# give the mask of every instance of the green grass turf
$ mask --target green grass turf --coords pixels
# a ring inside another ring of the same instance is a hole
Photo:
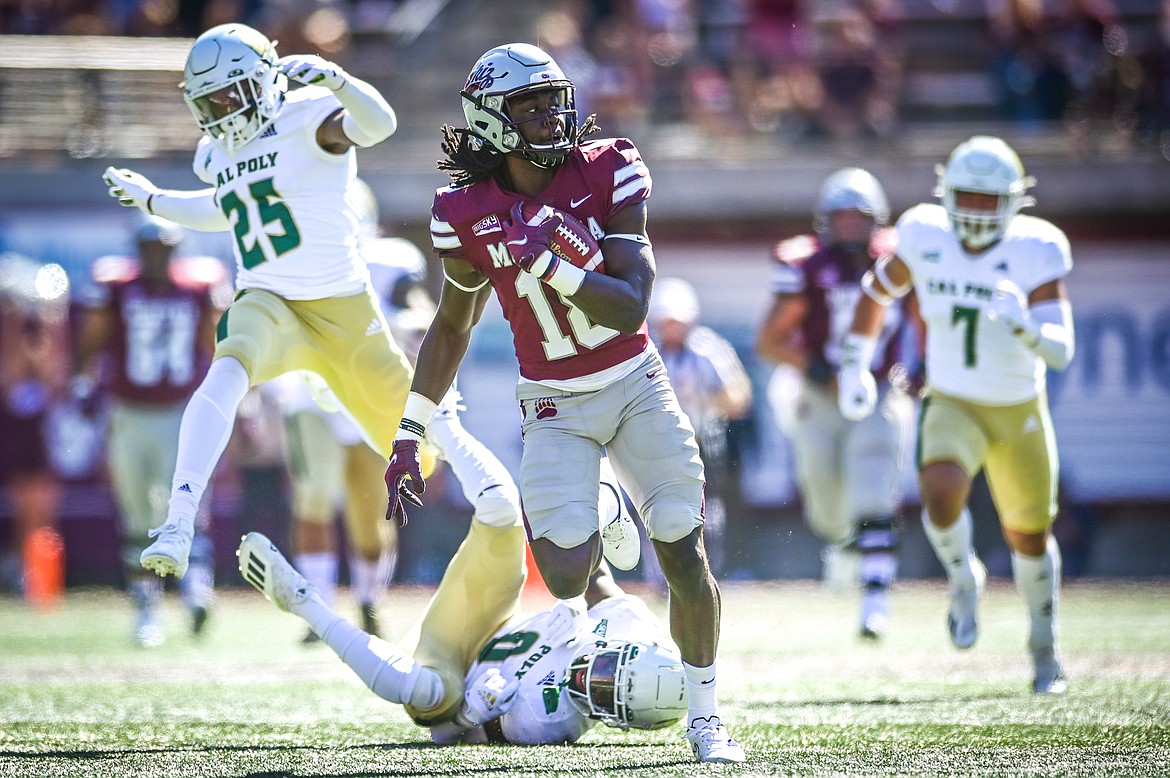
[[[945,634],[946,593],[943,582],[899,584],[887,638],[879,645],[861,643],[855,636],[857,597],[834,598],[811,583],[725,584],[719,690],[726,721],[749,753],[743,766],[697,765],[676,730],[628,734],[598,726],[575,746],[526,748],[491,746],[439,748],[396,707],[375,698],[325,646],[299,646],[303,625],[249,589],[222,593],[204,639],[195,643],[186,633],[185,613],[171,595],[166,604],[168,642],[155,650],[136,649],[129,640],[133,614],[122,596],[108,590],[72,592],[57,610],[37,614],[15,599],[0,600],[0,776],[206,776],[643,775],[1170,776],[1170,583],[1073,582],[1066,586],[1062,603],[1063,649],[1073,688],[1062,698],[1039,698],[1030,694],[1023,605],[1008,580],[993,581],[983,603],[981,641],[969,652],[954,651]],[[398,638],[424,606],[429,590],[394,590],[382,610],[387,636]],[[663,614],[664,600],[647,591],[651,606]]]

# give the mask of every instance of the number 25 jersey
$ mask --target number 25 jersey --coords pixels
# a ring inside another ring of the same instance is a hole
[[[215,202],[231,224],[237,267],[236,288],[265,289],[287,299],[305,300],[347,296],[361,292],[368,277],[358,246],[358,217],[353,205],[356,200],[356,159],[353,149],[337,155],[320,148],[315,135],[323,121],[342,106],[331,91],[319,87],[306,87],[289,92],[276,118],[266,131],[231,155],[202,138],[197,147],[193,167],[198,178],[215,188]]]

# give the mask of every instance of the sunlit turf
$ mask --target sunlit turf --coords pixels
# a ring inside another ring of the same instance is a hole
[[[750,754],[746,766],[695,765],[677,730],[626,734],[600,726],[571,747],[438,747],[397,708],[374,697],[325,646],[300,646],[304,626],[249,589],[222,593],[206,635],[194,642],[177,599],[166,603],[168,642],[155,650],[137,649],[130,640],[132,613],[124,597],[109,590],[72,592],[61,606],[47,613],[31,612],[18,599],[0,599],[0,776],[523,775],[679,775],[1170,776],[1170,583],[1072,582],[1062,600],[1063,650],[1072,688],[1064,698],[1041,698],[1030,694],[1024,607],[1009,581],[991,585],[981,611],[982,635],[968,653],[951,649],[943,624],[947,596],[941,581],[899,585],[887,638],[876,645],[855,638],[857,598],[831,596],[812,583],[724,584],[719,686],[725,720]],[[400,637],[425,604],[429,589],[394,590],[381,610],[387,638]],[[666,605],[655,591],[643,592],[659,613]],[[341,608],[355,611],[342,592]]]

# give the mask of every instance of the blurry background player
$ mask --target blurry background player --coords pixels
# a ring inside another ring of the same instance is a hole
[[[5,486],[15,517],[13,553],[3,561],[7,577],[11,577],[29,603],[40,607],[54,604],[62,594],[65,577],[64,543],[56,527],[60,490],[57,476],[52,467],[45,436],[46,421],[53,398],[63,396],[69,368],[67,321],[69,286],[65,270],[58,264],[43,265],[13,253],[0,256],[0,486]]]
[[[880,254],[892,250],[887,199],[879,182],[865,170],[847,167],[832,174],[822,185],[816,203],[814,225],[817,237],[801,236],[778,244],[772,270],[773,303],[757,336],[757,350],[765,359],[794,368],[801,376],[793,410],[776,414],[789,417],[797,471],[806,519],[811,530],[825,543],[826,582],[839,591],[859,579],[863,590],[859,633],[865,638],[879,638],[887,622],[889,586],[895,579],[897,538],[895,514],[899,507],[902,468],[913,422],[913,401],[906,390],[906,369],[897,363],[904,319],[901,306],[893,306],[877,339],[872,367],[882,379],[879,412],[860,422],[846,420],[838,410],[835,372],[841,360],[842,344],[862,289],[861,278]]]
[[[662,358],[680,404],[691,421],[704,462],[705,484],[705,513],[704,540],[713,570],[718,574],[724,562],[728,509],[726,498],[738,488],[733,481],[738,475],[729,445],[729,423],[747,417],[752,407],[752,389],[749,377],[733,346],[713,330],[699,324],[701,310],[696,292],[688,282],[678,278],[661,277],[656,279],[647,319],[652,337]],[[649,568],[654,561],[651,554],[646,556]]]
[[[139,613],[134,637],[143,647],[161,644],[164,634],[155,611],[162,588],[160,579],[141,568],[138,557],[150,543],[148,534],[165,510],[171,485],[184,406],[207,371],[214,348],[216,321],[230,300],[230,280],[223,264],[209,257],[176,258],[185,233],[179,225],[157,217],[146,217],[134,232],[135,257],[102,257],[93,264],[97,295],[84,315],[74,353],[77,371],[72,384],[77,395],[90,395],[100,383],[112,398],[107,431],[107,469],[118,508],[123,564],[131,597]],[[183,600],[191,612],[193,633],[201,633],[211,604],[214,570],[211,541],[206,533],[207,509],[200,513],[191,555],[191,566],[181,585]]]
[[[321,376],[358,422],[367,441],[388,459],[413,371],[405,356],[389,336],[384,318],[368,292],[368,273],[360,254],[354,201],[357,185],[356,146],[370,147],[388,138],[397,129],[397,114],[375,88],[315,55],[277,57],[275,44],[253,28],[235,23],[216,26],[196,38],[184,64],[183,96],[203,134],[194,155],[193,170],[206,188],[190,191],[161,189],[135,171],[107,168],[103,177],[117,202],[205,231],[232,231],[239,293],[219,323],[214,361],[184,410],[174,479],[165,522],[151,532],[157,540],[142,553],[141,565],[161,575],[183,576],[187,570],[196,514],[208,483],[228,441],[241,402],[249,388],[294,370],[310,370]],[[290,79],[303,87],[289,90]]]
[[[978,135],[957,146],[939,172],[936,193],[942,204],[922,203],[906,211],[897,223],[897,254],[882,257],[862,282],[867,294],[859,299],[838,372],[840,409],[847,418],[861,419],[872,413],[879,399],[870,369],[887,310],[896,299],[916,290],[926,328],[926,388],[920,416],[918,463],[924,529],[949,578],[951,593],[947,622],[952,642],[959,649],[971,648],[978,638],[977,607],[987,573],[972,547],[972,518],[966,506],[973,478],[983,467],[1006,541],[1012,552],[1013,577],[1028,609],[1030,627],[1027,643],[1034,666],[1033,691],[1057,695],[1068,688],[1057,646],[1061,557],[1051,530],[1056,514],[1058,456],[1046,389],[1047,368],[1064,370],[1074,352],[1073,317],[1063,279],[1073,265],[1065,233],[1046,221],[1017,213],[1033,201],[1026,191],[1033,184],[1014,150],[999,138]]]

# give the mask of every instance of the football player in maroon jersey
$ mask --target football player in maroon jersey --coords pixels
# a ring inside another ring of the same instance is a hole
[[[788,239],[776,247],[772,272],[773,303],[757,335],[757,352],[766,359],[795,368],[802,374],[790,431],[805,514],[810,530],[825,543],[825,579],[830,588],[840,591],[860,581],[863,595],[859,632],[864,639],[880,639],[888,618],[888,590],[896,575],[897,530],[895,524],[913,419],[913,400],[905,390],[907,372],[901,358],[902,327],[906,319],[901,304],[889,312],[874,366],[883,379],[882,411],[859,423],[844,419],[837,406],[835,372],[841,360],[841,349],[861,288],[862,276],[880,254],[892,251],[888,200],[877,178],[861,168],[844,168],[827,177],[817,197],[814,222],[816,235]]]
[[[179,428],[184,406],[207,371],[215,344],[215,326],[219,312],[212,295],[213,286],[223,288],[222,305],[230,300],[229,277],[223,264],[211,258],[174,259],[175,252],[184,235],[181,226],[157,217],[147,217],[135,232],[136,257],[103,257],[95,262],[93,273],[101,296],[84,317],[75,357],[79,370],[74,379],[75,394],[86,394],[100,378],[112,396],[107,444],[107,465],[121,523],[122,557],[132,598],[139,612],[134,639],[142,646],[157,646],[164,638],[154,608],[162,590],[162,580],[140,566],[139,555],[151,543],[148,533],[166,508],[178,448]],[[197,531],[193,546],[190,571],[180,584],[184,601],[191,612],[193,633],[201,633],[211,603],[213,572],[209,538]]]
[[[510,44],[487,51],[475,65],[461,94],[468,129],[443,128],[445,159],[439,166],[452,174],[452,185],[437,191],[432,208],[432,239],[446,275],[438,312],[425,338],[388,472],[391,516],[404,517],[404,502],[416,503],[425,486],[419,468],[419,441],[466,352],[472,331],[493,289],[509,323],[520,368],[518,390],[524,439],[519,488],[533,556],[551,593],[562,599],[582,594],[602,555],[596,494],[601,456],[605,450],[642,516],[670,588],[670,628],[686,666],[689,701],[687,737],[699,761],[740,762],[745,754],[720,722],[715,697],[715,664],[719,622],[719,595],[703,543],[703,466],[690,422],[682,411],[645,324],[656,267],[646,230],[646,204],[652,181],[636,147],[627,139],[584,140],[597,128],[592,117],[577,121],[573,84],[546,52],[527,44]],[[553,254],[548,223],[533,226],[511,215],[519,205],[536,202],[568,213],[589,227],[602,246],[605,270],[585,270]]]

